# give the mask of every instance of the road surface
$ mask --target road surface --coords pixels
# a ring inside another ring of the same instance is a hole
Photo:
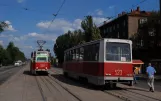
[[[161,101],[161,96],[160,98],[161,93],[157,91],[153,93],[147,91],[149,90],[137,87],[130,87],[125,85],[119,84],[118,84],[116,89],[112,89],[102,90],[97,87],[93,86],[89,84],[83,84],[76,80],[71,79],[69,78],[65,78],[62,74],[62,70],[57,68],[53,68],[49,71],[49,75],[40,75],[34,76],[30,74],[29,69],[29,64],[28,64],[8,80],[0,86],[0,101]]]
[[[13,75],[23,67],[23,66],[16,67],[12,66],[9,66],[5,67],[1,67],[0,70],[0,85],[3,83]]]

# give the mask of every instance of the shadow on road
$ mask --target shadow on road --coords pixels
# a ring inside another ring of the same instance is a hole
[[[86,82],[84,82],[68,77],[64,77],[64,75],[62,74],[52,74],[54,75],[50,75],[52,76],[56,79],[60,81],[61,82],[71,85],[85,88],[93,90],[100,90],[100,87],[98,86],[93,85]]]
[[[29,72],[31,71],[24,71],[23,74],[31,76],[33,75]]]
[[[32,73],[28,70],[27,70],[23,72],[23,74],[31,76],[48,76],[48,73],[44,72],[36,72],[36,75],[30,74]]]
[[[54,75],[50,75],[52,76],[56,79],[60,81],[61,82],[74,86],[82,87],[87,89],[94,90],[102,90],[100,91],[107,90],[122,90],[124,89],[119,87],[111,88],[108,86],[97,86],[89,83],[81,80],[77,80],[69,77],[64,77],[64,75],[62,74],[52,74]]]
[[[60,81],[61,82],[74,86],[81,87],[92,90],[102,90],[100,91],[109,90],[134,90],[148,92],[148,90],[140,89],[142,88],[138,89],[140,88],[136,88],[130,87],[132,88],[128,87],[120,87],[118,86],[114,88],[110,88],[109,86],[98,86],[85,82],[81,82],[83,81],[78,80],[68,77],[64,77],[64,75],[62,74],[52,74],[54,75],[50,75],[52,76],[56,79]]]

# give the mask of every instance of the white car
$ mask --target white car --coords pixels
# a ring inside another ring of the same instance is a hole
[[[15,62],[14,66],[15,65],[16,66],[20,66],[19,62]]]

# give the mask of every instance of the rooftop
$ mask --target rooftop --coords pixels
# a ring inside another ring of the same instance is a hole
[[[111,20],[105,21],[104,21],[102,25],[98,26],[100,27],[104,26],[104,25],[114,21],[115,20],[123,16],[148,16],[152,13],[149,11],[141,11],[139,6],[138,8],[137,6],[136,10],[131,9],[131,12],[127,13],[129,12],[125,12],[123,11],[122,13],[118,14],[119,15],[115,18]]]

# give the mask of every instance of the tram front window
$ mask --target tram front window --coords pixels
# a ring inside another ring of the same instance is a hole
[[[109,61],[118,61],[127,62],[131,62],[131,53],[130,44],[126,43],[121,43],[111,42],[107,42],[106,45],[106,60]]]
[[[45,57],[37,57],[37,62],[47,62],[47,58]]]

